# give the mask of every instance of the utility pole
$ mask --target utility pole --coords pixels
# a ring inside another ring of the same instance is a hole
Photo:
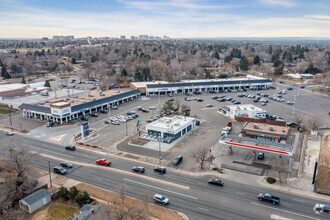
[[[12,122],[11,113],[9,113],[9,116],[11,128],[11,129],[13,133],[13,126]]]
[[[50,187],[52,187],[52,182],[50,168],[50,161],[48,161],[49,165],[49,173],[50,183]]]
[[[160,89],[158,87],[158,106],[160,106]]]
[[[293,115],[295,111],[296,99],[296,95],[294,95],[294,100],[293,109],[293,113],[292,111]]]

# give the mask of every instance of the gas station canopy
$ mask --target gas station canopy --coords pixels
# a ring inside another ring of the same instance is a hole
[[[278,154],[290,156],[292,156],[293,148],[293,146],[288,144],[283,144],[275,142],[261,140],[236,136],[228,135],[224,135],[226,136],[221,137],[219,141],[220,144],[224,144],[226,145],[239,147],[248,149],[257,150]]]

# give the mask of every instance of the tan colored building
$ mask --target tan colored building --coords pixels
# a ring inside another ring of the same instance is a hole
[[[259,123],[247,122],[243,127],[241,131],[242,135],[242,137],[252,138],[260,140],[271,141],[282,143],[286,143],[289,133],[289,127],[283,126],[272,125],[264,123]]]

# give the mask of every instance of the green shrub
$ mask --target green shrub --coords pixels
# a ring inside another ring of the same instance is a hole
[[[211,169],[217,171],[219,169],[216,167],[214,167]]]
[[[97,87],[94,87],[90,88],[90,90],[94,90],[98,88]]]
[[[67,200],[71,197],[69,197],[69,193],[68,189],[64,187],[60,187],[58,191],[58,196],[63,199],[66,200]]]
[[[85,146],[91,146],[89,144],[85,144]]]
[[[271,177],[269,177],[266,179],[269,184],[274,184],[276,181],[276,179]]]
[[[99,147],[95,145],[91,146],[94,148],[98,148]]]
[[[85,191],[83,191],[76,195],[75,200],[78,204],[79,205],[81,206],[89,202],[90,200],[90,198],[89,194]]]
[[[73,200],[74,200],[77,194],[79,194],[80,191],[74,186],[73,185],[70,189],[69,194],[70,199]]]

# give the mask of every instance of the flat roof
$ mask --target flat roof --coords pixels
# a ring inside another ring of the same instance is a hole
[[[176,130],[189,123],[190,123],[195,120],[195,118],[183,116],[175,116],[173,117],[164,117],[157,120],[147,125],[147,127],[151,127],[165,129]]]
[[[228,78],[222,79],[204,79],[188,80],[182,80],[181,82],[187,83],[202,82],[220,82],[236,80],[241,81],[249,80],[254,79],[254,80],[257,79],[267,79],[262,77],[250,75],[245,75],[247,76],[241,77]]]
[[[242,128],[242,132],[246,132],[260,134],[273,135],[285,137],[287,136],[289,132],[289,128],[285,126],[271,125],[272,124],[263,123],[259,123],[249,122]]]
[[[38,105],[45,107],[50,107],[50,105],[57,105],[59,106],[70,103],[72,107],[73,106],[74,106],[82,104],[101,99],[124,93],[132,90],[129,89],[127,90],[107,90],[102,92],[98,91],[95,90],[84,93],[77,95],[71,94],[70,93],[71,97],[53,99],[49,100],[44,103]]]
[[[226,135],[221,138],[220,137],[219,143],[224,144],[231,146],[234,146],[248,149],[257,150],[268,152],[272,153],[285,155],[292,156],[293,150],[293,146],[288,144],[282,144],[280,143],[267,141],[241,137],[229,135]]]
[[[0,84],[0,92],[4,92],[18,89],[22,89],[28,86],[25,84],[18,83],[14,83],[12,84]]]
[[[245,104],[241,105],[229,105],[224,107],[227,107],[231,110],[229,111],[240,110],[244,110],[258,112],[265,112],[267,111],[263,109],[251,104]]]
[[[148,86],[146,85],[155,84],[166,84],[169,82],[165,81],[146,81],[142,82],[131,82],[133,86],[134,85],[136,88],[142,88]]]

